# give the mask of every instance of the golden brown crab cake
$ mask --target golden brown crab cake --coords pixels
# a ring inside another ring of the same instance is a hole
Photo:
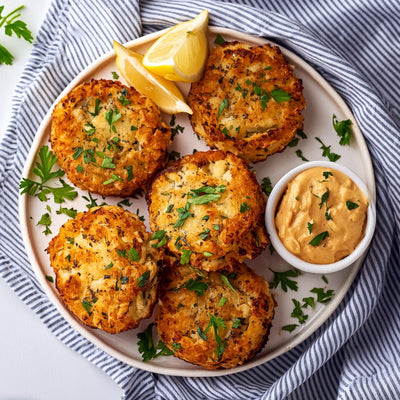
[[[191,268],[187,266],[182,266],[178,264],[162,270],[160,281],[159,307],[156,317],[157,327],[160,338],[167,347],[173,351],[175,356],[208,369],[231,368],[240,365],[254,357],[266,343],[274,314],[275,303],[270,293],[268,283],[243,263],[238,264],[234,273],[228,271],[210,272],[200,276]]]
[[[102,79],[85,82],[76,87],[59,102],[53,111],[50,138],[53,150],[57,156],[59,165],[66,172],[69,179],[79,188],[103,195],[129,196],[140,189],[145,188],[158,170],[164,166],[167,147],[171,140],[171,132],[168,126],[162,122],[159,108],[149,99],[141,95],[132,87],[127,87],[116,81]]]
[[[192,84],[188,100],[193,112],[190,118],[194,131],[204,138],[210,147],[232,152],[248,162],[256,162],[266,159],[269,155],[282,150],[292,140],[298,129],[302,129],[303,123],[302,111],[305,107],[303,92],[302,81],[295,76],[279,48],[268,44],[256,46],[238,42],[226,42],[212,50],[207,62],[205,72],[201,80]]]
[[[219,151],[207,151],[185,156],[167,169],[160,172],[154,180],[147,196],[151,229],[155,232],[160,231],[165,233],[162,239],[166,244],[167,248],[185,263],[209,271],[214,271],[228,266],[233,269],[237,262],[256,257],[269,244],[264,222],[264,214],[266,201],[260,186],[244,161],[231,153]]]
[[[142,319],[150,317],[157,298],[158,276],[158,252],[150,244],[150,236],[139,217],[117,206],[101,206],[77,214],[76,218],[68,220],[61,228],[57,236],[52,239],[47,249],[56,278],[56,286],[61,298],[69,310],[80,320],[87,325],[111,333],[116,333],[135,328]]]

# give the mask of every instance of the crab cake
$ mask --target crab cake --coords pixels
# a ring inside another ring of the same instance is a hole
[[[212,50],[207,62],[205,72],[201,80],[192,84],[189,95],[189,104],[193,111],[190,120],[195,132],[204,138],[210,147],[232,152],[248,162],[257,162],[276,152],[283,150],[303,124],[302,110],[306,107],[303,95],[302,81],[294,76],[292,69],[288,64],[279,48],[268,44],[256,46],[238,42],[226,42]]]
[[[145,188],[158,170],[164,166],[167,147],[171,140],[171,130],[161,120],[160,110],[151,100],[141,95],[132,87],[126,87],[117,81],[103,80],[91,80],[76,87],[57,104],[53,112],[50,139],[54,153],[57,155],[59,165],[66,172],[69,179],[79,188],[102,195],[129,196],[140,189]]]
[[[245,162],[233,154],[220,151],[207,151],[185,156],[156,177],[147,196],[151,228],[154,232],[159,231],[164,232],[163,240],[169,250],[181,259],[181,263],[189,263],[195,267],[210,271],[214,271],[228,266],[233,269],[236,262],[254,258],[265,248],[268,242],[264,221],[264,215],[266,200],[253,172],[249,170]]]
[[[166,268],[161,272],[159,303],[158,312],[156,318],[158,331],[160,338],[167,347],[173,351],[175,356],[208,369],[231,368],[242,364],[256,355],[266,343],[274,314],[274,301],[270,293],[268,283],[241,262],[234,273],[227,271],[205,273],[202,277],[198,275],[191,267],[177,265]]]
[[[112,333],[116,333],[135,328],[141,320],[150,316],[157,297],[158,275],[158,253],[150,244],[150,234],[146,232],[144,225],[137,216],[117,206],[92,207],[88,212],[79,212],[75,219],[68,220],[61,228],[57,236],[52,239],[47,249],[56,277],[56,286],[63,301],[69,310],[86,325]]]

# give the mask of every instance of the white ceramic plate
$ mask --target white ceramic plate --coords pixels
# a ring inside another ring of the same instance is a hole
[[[45,250],[51,238],[58,233],[60,227],[69,217],[55,214],[59,206],[50,202],[42,203],[35,197],[24,195],[20,197],[20,221],[25,246],[36,276],[48,296],[67,321],[86,338],[111,355],[128,364],[149,371],[163,374],[185,376],[214,376],[230,374],[249,369],[274,358],[294,347],[313,333],[331,314],[339,304],[349,288],[361,264],[360,260],[347,269],[339,272],[326,275],[327,284],[320,275],[304,273],[295,279],[298,284],[298,291],[289,290],[285,293],[280,287],[273,289],[277,306],[268,343],[257,356],[242,366],[227,370],[209,371],[173,357],[160,357],[144,363],[138,351],[136,334],[146,328],[151,320],[142,321],[138,329],[114,335],[90,328],[79,322],[64,306],[58,295],[54,284],[46,280],[46,275],[54,276]],[[314,137],[318,136],[327,146],[331,145],[331,151],[342,155],[337,163],[349,167],[365,181],[370,192],[375,194],[375,188],[373,171],[367,148],[361,133],[350,111],[342,99],[316,71],[294,54],[281,48],[290,63],[295,66],[295,74],[302,79],[307,106],[304,115],[305,119],[304,130],[308,138],[299,140],[297,147],[287,147],[282,153],[271,156],[267,160],[254,165],[257,178],[260,183],[264,177],[270,177],[273,184],[289,170],[304,162],[295,154],[299,148],[308,160],[318,160],[323,159],[320,145]],[[292,298],[302,302],[302,298],[314,295],[309,290],[315,287],[321,287],[325,290],[333,290],[335,294],[332,300],[326,304],[317,303],[314,309],[306,308],[305,312],[309,315],[307,321],[290,333],[282,329],[282,326],[297,323],[296,319],[291,317],[293,306]],[[56,102],[78,84],[91,78],[101,78],[112,79],[111,71],[116,71],[114,52],[109,52],[84,70],[70,83],[60,95]],[[181,114],[176,117],[176,123],[184,127],[184,132],[176,136],[170,148],[183,155],[192,153],[193,149],[202,150],[208,149],[204,141],[197,138],[190,125],[187,115]],[[256,259],[248,263],[258,274],[263,275],[269,283],[274,276],[269,268],[278,271],[285,271],[290,268],[276,253],[271,255],[268,249]],[[41,145],[48,144],[52,107],[43,121],[37,133],[24,168],[23,177],[35,178],[32,172]],[[353,123],[353,133],[351,146],[339,146],[339,139],[332,126],[332,117],[333,113],[340,119],[351,119]],[[266,43],[264,39],[225,29],[209,28],[210,46],[214,46],[214,38],[218,32],[227,40],[238,40],[256,44]],[[142,54],[163,31],[130,42],[126,45]],[[50,235],[43,235],[43,226],[36,226],[41,216],[46,211],[46,204],[50,205],[52,222]],[[148,227],[148,213],[144,198],[131,199],[132,205],[128,209],[135,213],[138,208],[140,215],[145,215],[145,221]],[[81,197],[89,194],[78,189],[78,198],[64,205],[68,208],[72,207],[80,211],[85,211],[88,202]],[[109,204],[115,204],[122,199],[108,197],[105,201]],[[185,95],[189,89],[189,84],[179,84]],[[167,115],[163,117],[168,124],[172,117]],[[93,195],[100,203],[104,201],[101,197]]]

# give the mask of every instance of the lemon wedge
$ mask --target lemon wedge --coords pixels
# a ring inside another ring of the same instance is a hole
[[[143,65],[151,71],[169,80],[175,81],[192,82],[199,80],[203,73],[208,53],[208,45],[207,34],[209,14],[207,10],[203,10],[197,17],[192,20],[181,23],[171,28],[152,45],[145,54],[143,60]]]
[[[142,63],[143,56],[142,55],[127,48],[114,40],[113,45],[116,56],[116,66],[120,73],[129,85],[132,86],[143,95],[149,98],[160,107],[161,111],[169,114],[173,114],[183,112],[192,114],[191,108],[187,105],[183,96],[179,89],[174,83],[159,76],[146,69]]]

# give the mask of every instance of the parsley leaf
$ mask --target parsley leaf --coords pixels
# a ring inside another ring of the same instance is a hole
[[[144,273],[138,278],[138,286],[140,287],[144,287],[148,283],[150,276],[150,272],[149,270]]]
[[[128,97],[129,97],[129,93],[126,88],[123,88],[121,91],[120,97],[118,99],[122,105],[126,105],[124,106],[131,104],[131,102]]]
[[[131,260],[136,261],[134,262],[139,262],[140,258],[140,256],[137,250],[133,247],[127,252],[128,259]]]
[[[273,187],[272,186],[271,181],[269,177],[264,177],[261,184],[262,191],[264,192],[267,197],[269,196],[271,192]]]
[[[299,301],[295,299],[292,299],[293,305],[294,303],[294,308],[291,314],[291,317],[297,318],[300,324],[304,324],[308,318],[308,314],[304,314],[303,310]]]
[[[278,272],[273,270],[269,268],[273,273],[274,275],[273,280],[270,284],[271,289],[272,288],[277,288],[281,283],[281,287],[284,292],[287,292],[288,288],[292,290],[297,291],[298,289],[297,282],[293,280],[289,279],[290,278],[298,277],[299,276],[299,272],[295,270],[290,269],[286,271],[282,272]]]
[[[77,214],[77,210],[73,208],[67,209],[69,208],[63,207],[60,204],[60,209],[56,211],[56,213],[57,215],[64,214],[71,218],[75,218]]]
[[[109,156],[105,156],[103,159],[101,166],[103,168],[110,169],[114,169],[116,167],[114,163],[113,162],[113,158],[107,157]]]
[[[323,303],[323,304],[327,303],[331,300],[334,295],[334,290],[328,290],[325,292],[324,288],[314,288],[309,291],[312,293],[316,293],[317,295],[317,302]]]
[[[307,223],[307,229],[309,234],[313,233],[312,232],[313,227],[314,223],[314,220],[311,220],[311,221]]]
[[[4,24],[5,34],[11,37],[14,33],[18,38],[23,38],[26,42],[32,43],[33,37],[31,31],[27,28],[27,24],[18,18],[22,15],[18,12],[25,7],[22,5],[3,17],[2,15],[1,15],[4,9],[4,6],[0,6],[0,26],[1,28]],[[0,45],[0,65],[2,64],[11,65],[13,61],[14,57],[4,46]]]
[[[115,134],[117,132],[114,124],[119,120],[122,116],[118,109],[116,107],[115,109],[111,109],[107,112],[104,112],[104,116],[110,127],[110,133],[112,130]]]
[[[100,102],[101,102],[99,98],[96,98],[95,100],[95,104],[94,111],[92,112],[89,111],[89,112],[92,116],[96,116],[98,115],[100,110],[104,107],[101,106],[100,108]]]
[[[123,179],[117,175],[112,173],[110,179],[107,180],[103,182],[103,185],[107,185],[115,182],[116,181],[123,181]]]
[[[52,223],[51,218],[49,213],[44,213],[46,214],[43,214],[37,224],[37,225],[41,225],[45,226],[45,230],[42,232],[46,235],[47,235],[52,233],[49,227],[51,224]]]
[[[144,331],[137,334],[138,342],[138,349],[142,356],[142,361],[148,361],[159,356],[169,356],[175,353],[167,347],[160,339],[156,347],[155,348],[152,335],[153,327],[154,323],[151,323]]]
[[[318,204],[320,209],[321,209],[324,203],[325,203],[325,204],[327,208],[327,202],[329,195],[329,189],[328,189],[322,194],[321,198],[321,202]]]
[[[279,87],[275,87],[275,89],[270,92],[271,97],[278,103],[285,101],[289,101],[291,98],[290,94],[289,94],[283,90],[278,88]]]
[[[85,309],[89,316],[90,316],[92,312],[91,313],[92,304],[88,301],[85,299],[84,298],[81,302],[82,307]]]
[[[189,212],[190,204],[191,203],[187,203],[186,208],[180,207],[177,209],[178,215],[178,219],[173,226],[175,228],[182,227],[184,224],[187,218],[192,217],[195,215]]]
[[[225,43],[226,41],[222,36],[221,34],[217,34],[216,39],[215,37],[214,44],[217,45],[221,45]]]
[[[340,160],[341,156],[337,154],[330,151],[331,145],[327,146],[324,144],[320,138],[316,137],[315,139],[321,144],[320,150],[321,148],[323,151],[322,155],[323,157],[327,157],[331,162],[336,162],[339,158]]]
[[[282,330],[290,332],[294,331],[296,327],[300,326],[296,324],[288,324],[290,325],[286,325],[282,327]]]
[[[218,334],[218,328],[226,328],[225,322],[223,318],[217,317],[212,314],[210,314],[210,320],[208,325],[202,333],[201,330],[199,326],[197,326],[197,331],[199,334],[203,339],[203,340],[207,340],[206,334],[208,330],[212,327],[213,327],[214,331],[215,340],[217,344],[216,351],[215,349],[215,353],[217,356],[218,360],[220,360],[226,347],[226,343],[222,341],[219,335]]]
[[[190,260],[190,255],[191,257],[192,252],[191,250],[183,249],[182,248],[182,253],[180,261],[180,264],[183,265],[188,264]]]
[[[203,282],[201,277],[199,276],[198,275],[194,281],[192,277],[183,285],[179,287],[174,290],[176,292],[184,288],[188,289],[188,290],[196,292],[198,296],[204,295],[204,293],[209,287],[208,283]]]
[[[348,209],[348,210],[352,210],[358,208],[359,206],[358,204],[351,201],[346,201],[346,205]]]
[[[302,160],[308,162],[309,160],[303,156],[302,152],[299,148],[296,152],[296,155]]]
[[[318,245],[324,240],[328,237],[329,237],[329,235],[328,231],[323,231],[312,239],[309,243],[310,245],[314,246],[314,247]]]
[[[339,144],[342,145],[350,145],[351,137],[351,130],[352,122],[350,119],[339,121],[337,119],[335,114],[333,114],[332,121],[334,129],[339,137],[340,137],[340,141]]]
[[[208,228],[203,231],[204,232],[199,233],[199,235],[202,240],[206,240],[209,234],[210,230],[209,228]]]
[[[213,193],[209,194],[205,194],[200,196],[194,197],[189,198],[188,201],[189,204],[200,205],[204,204],[208,204],[209,202],[213,202],[218,200],[221,196],[221,194],[217,193]]]
[[[222,273],[221,274],[221,280],[234,292],[236,292],[235,288],[233,286],[229,280],[228,276],[226,274]]]
[[[217,119],[219,119],[221,115],[224,110],[228,105],[228,101],[225,97],[221,102],[218,110]]]
[[[245,202],[241,204],[240,207],[240,213],[242,213],[246,212],[250,210],[250,206],[246,203],[248,202]]]
[[[155,357],[156,351],[156,350],[153,343],[152,334],[152,330],[153,324],[150,324],[144,331],[137,334],[138,341],[139,351],[142,355],[142,359],[143,361],[147,361]]]

